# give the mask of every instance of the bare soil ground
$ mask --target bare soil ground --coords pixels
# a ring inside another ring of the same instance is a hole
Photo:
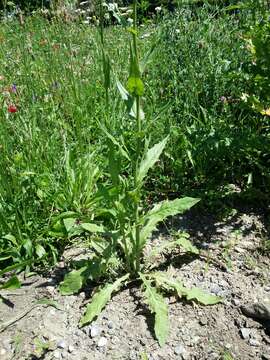
[[[235,359],[244,360],[255,359],[270,360],[270,329],[269,322],[259,322],[245,316],[240,309],[242,305],[258,302],[270,302],[270,282],[269,253],[262,251],[264,240],[267,236],[264,216],[260,213],[242,212],[230,217],[225,221],[218,221],[214,215],[187,215],[173,219],[166,227],[183,230],[190,233],[192,241],[203,249],[203,256],[197,257],[187,256],[181,252],[166,255],[162,260],[169,266],[163,271],[169,271],[181,278],[186,286],[197,286],[209,292],[224,297],[224,302],[213,306],[202,306],[194,302],[179,301],[173,297],[168,297],[171,327],[168,343],[161,349],[153,336],[153,317],[147,308],[142,304],[140,291],[137,287],[127,288],[116,294],[94,323],[82,329],[78,328],[78,322],[84,310],[84,305],[88,300],[88,289],[75,296],[59,296],[58,285],[66,270],[66,259],[76,255],[81,249],[69,249],[53,273],[45,277],[35,275],[25,280],[21,289],[1,292],[7,301],[0,303],[0,325],[8,321],[17,318],[15,322],[0,333],[0,360],[16,359],[23,360],[45,359],[90,360],[112,359],[151,360],[197,359],[206,360],[222,359],[226,360]],[[60,305],[60,309],[45,305],[33,306],[41,298],[49,298],[54,300]],[[162,241],[171,237],[164,227],[153,239],[153,243]]]

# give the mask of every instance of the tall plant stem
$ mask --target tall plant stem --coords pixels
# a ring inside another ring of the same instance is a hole
[[[135,179],[135,188],[137,192],[135,202],[135,249],[135,273],[138,273],[140,270],[140,234],[141,230],[139,220],[139,209],[141,197],[141,191],[140,186],[138,182],[138,171],[141,149],[141,127],[140,104],[140,96],[136,95],[135,99],[136,105],[136,119],[137,135],[136,158],[136,164],[134,177]],[[133,38],[133,49],[136,60],[137,66],[139,69],[139,59],[137,39],[137,0],[133,0],[133,30],[132,34]]]

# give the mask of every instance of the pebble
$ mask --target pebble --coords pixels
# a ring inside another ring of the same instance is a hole
[[[54,295],[55,290],[54,286],[47,286],[46,289],[51,295]]]
[[[98,342],[97,346],[100,347],[105,347],[106,346],[108,341],[105,337],[101,337]]]
[[[251,338],[249,341],[249,344],[252,346],[257,347],[261,346],[261,343],[260,342],[256,340]]]
[[[108,328],[112,330],[113,328],[114,330],[114,326],[115,327],[113,322],[111,321],[109,321],[108,324]]]
[[[1,349],[0,350],[0,355],[3,356],[5,355],[7,351],[3,348]]]
[[[211,293],[216,294],[214,295],[219,295],[222,291],[222,289],[217,285],[212,285],[210,289]]]
[[[65,349],[66,348],[66,344],[64,340],[60,340],[59,342],[58,340],[57,346],[58,348]]]
[[[183,345],[179,344],[181,345],[177,345],[174,350],[174,353],[177,355],[181,355],[186,352],[186,350]]]
[[[243,339],[249,339],[251,333],[250,329],[245,328],[241,328],[240,331]]]
[[[72,345],[69,345],[68,350],[69,353],[72,353],[75,349],[76,348]]]
[[[96,325],[92,325],[90,328],[90,336],[93,338],[99,336],[101,333],[101,329],[100,327]]]
[[[232,300],[232,304],[236,306],[239,306],[241,302],[239,299],[233,298]]]
[[[60,352],[59,351],[55,351],[53,354],[53,357],[56,359],[61,359],[61,357],[62,357]]]
[[[203,326],[207,325],[208,321],[209,320],[205,317],[201,317],[199,321],[199,324]]]

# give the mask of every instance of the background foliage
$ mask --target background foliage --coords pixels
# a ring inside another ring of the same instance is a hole
[[[100,44],[96,29],[78,19],[68,23],[66,19],[47,19],[38,15],[22,19],[8,17],[2,20],[0,31],[0,119],[1,123],[0,140],[0,267],[33,258],[45,263],[56,261],[57,254],[78,234],[76,228],[65,220],[72,215],[78,222],[86,220],[108,223],[112,220],[105,201],[101,200],[105,185],[110,185],[106,165],[104,134],[96,123],[105,117],[105,110],[109,105],[110,127],[115,137],[121,135],[130,148],[134,148],[134,126],[126,111],[116,84],[118,78],[125,84],[128,74],[128,33],[119,26],[107,27],[105,31],[112,68],[112,81],[109,89],[112,100],[107,104],[103,81],[103,66],[100,60]],[[153,198],[167,199],[187,194],[205,198],[207,202],[212,195],[223,201],[224,195],[232,193],[253,195],[253,200],[265,202],[269,193],[269,106],[269,20],[266,6],[261,2],[248,1],[228,9],[215,2],[183,4],[173,12],[156,13],[152,22],[139,28],[140,57],[150,57],[150,65],[144,74],[145,96],[142,101],[145,114],[143,132],[152,134],[152,142],[156,143],[170,134],[170,138],[163,156],[147,182],[144,197],[151,202]],[[17,107],[14,113],[9,111],[11,105]],[[261,104],[260,112],[254,104]],[[161,4],[150,2],[146,6]],[[153,49],[152,57],[147,51]]]

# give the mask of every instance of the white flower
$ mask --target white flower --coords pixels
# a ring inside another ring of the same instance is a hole
[[[156,7],[155,10],[157,12],[161,12],[162,11],[162,7]]]
[[[129,24],[133,24],[133,19],[132,18],[128,18],[127,21]]]

